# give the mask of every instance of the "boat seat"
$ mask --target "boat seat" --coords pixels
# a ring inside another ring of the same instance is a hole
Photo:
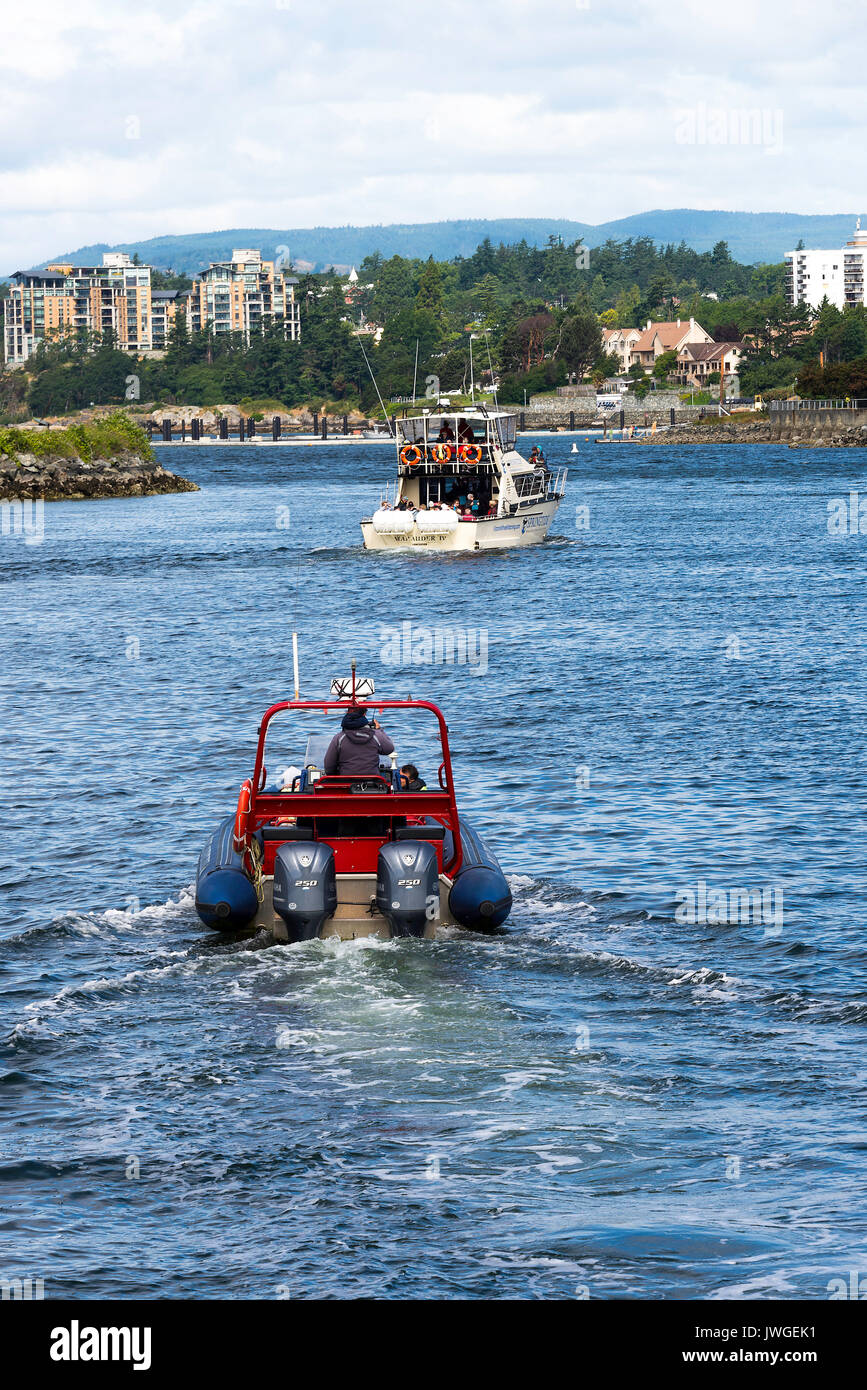
[[[408,825],[394,827],[394,841],[444,841],[446,832],[444,826],[440,825],[420,824],[422,825]]]
[[[305,841],[314,839],[313,829],[309,826],[291,825],[266,825],[261,828],[264,841],[268,842],[283,841]]]
[[[387,839],[391,829],[391,822],[389,818],[381,816],[373,817],[347,817],[336,818],[317,818],[316,827],[319,838],[351,839],[356,838],[372,838]]]

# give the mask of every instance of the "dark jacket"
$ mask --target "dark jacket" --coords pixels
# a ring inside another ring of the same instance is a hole
[[[369,725],[361,729],[341,731],[333,737],[324,757],[324,770],[327,775],[368,776],[378,773],[380,755],[393,753],[394,743],[382,729],[375,730]]]

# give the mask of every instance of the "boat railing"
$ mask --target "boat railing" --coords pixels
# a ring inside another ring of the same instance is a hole
[[[417,444],[407,443],[401,446],[398,453],[398,466],[401,473],[408,476],[419,473],[461,473],[478,468],[489,470],[495,469],[494,446],[489,443],[471,445],[467,443],[459,445],[436,443],[425,446],[421,442]],[[406,459],[400,456],[406,452]]]
[[[569,468],[563,468],[554,473],[550,472],[518,475],[514,480],[514,486],[520,505],[525,506],[531,503],[546,500],[559,500],[564,494]]]
[[[560,499],[565,493],[565,489],[568,476],[568,466],[558,470],[552,478],[549,474],[549,480],[548,497],[552,499]]]
[[[536,472],[527,474],[521,474],[514,478],[514,489],[518,498],[522,500],[539,500],[547,495],[547,488],[545,475]]]

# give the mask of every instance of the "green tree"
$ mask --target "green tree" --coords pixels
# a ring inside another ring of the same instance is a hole
[[[415,299],[415,309],[428,315],[438,328],[443,324],[443,303],[442,278],[437,264],[431,256],[423,267],[419,281],[419,287]]]
[[[591,312],[580,312],[566,316],[562,324],[556,355],[560,357],[565,364],[568,371],[575,374],[580,381],[590,366],[601,354],[602,336],[597,317]]]
[[[555,340],[553,334],[555,323],[554,317],[549,312],[542,310],[524,316],[503,334],[500,351],[501,366],[507,371],[526,372],[532,367],[541,363]]]
[[[630,327],[637,326],[638,321],[637,314],[638,307],[641,302],[641,292],[637,284],[632,284],[618,294],[614,307],[618,326],[623,327]]]
[[[618,376],[621,372],[621,361],[617,353],[602,353],[593,363],[594,379],[597,375],[602,378]]]
[[[416,346],[418,342],[418,382],[424,383],[425,377],[430,374],[439,375],[432,360],[439,343],[438,329],[431,312],[408,308],[402,310],[389,319],[375,353],[375,370],[380,390],[384,397],[411,394],[415,372]]]
[[[383,264],[375,290],[371,307],[371,316],[377,322],[383,325],[387,324],[389,319],[402,310],[410,307],[415,296],[416,290],[411,264],[399,256],[395,255]]]
[[[656,380],[660,382],[664,381],[667,377],[675,372],[677,368],[678,356],[676,350],[672,349],[661,354],[657,359],[653,366],[652,373]]]

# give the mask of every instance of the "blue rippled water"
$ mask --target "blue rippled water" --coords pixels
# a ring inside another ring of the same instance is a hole
[[[523,552],[457,557],[365,554],[357,524],[394,466],[387,447],[186,449],[163,455],[203,489],[176,497],[48,504],[42,545],[2,537],[4,794],[0,943],[2,1276],[43,1277],[48,1297],[827,1297],[828,1281],[866,1267],[864,746],[867,537],[829,537],[827,502],[864,482],[865,452],[733,447],[710,450],[583,444],[575,459],[554,439],[548,459],[573,464],[566,498],[547,544]],[[462,807],[497,849],[517,901],[502,937],[444,934],[436,942],[322,943],[265,948],[261,940],[224,942],[201,927],[189,893],[200,846],[250,770],[259,713],[289,691],[296,582],[305,689],[315,694],[355,656],[380,689],[431,696],[448,714]],[[487,629],[488,668],[384,666],[381,626],[405,623]],[[774,912],[734,923],[680,920],[697,886],[764,891]]]

